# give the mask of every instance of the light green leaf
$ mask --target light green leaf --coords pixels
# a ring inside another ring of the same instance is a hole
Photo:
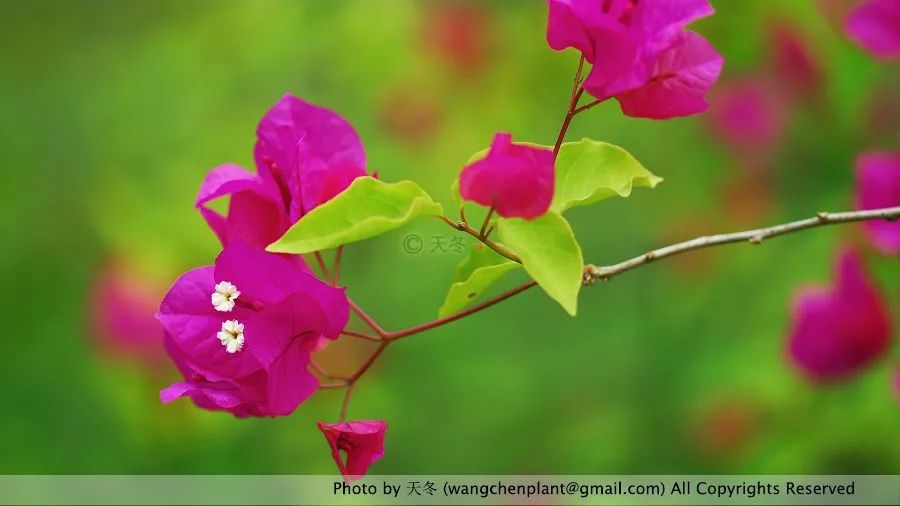
[[[454,280],[448,292],[443,305],[439,310],[439,317],[443,317],[461,310],[481,295],[508,272],[518,267],[518,264],[503,257],[481,243],[475,243],[468,255],[458,264]]]
[[[389,183],[367,176],[355,179],[348,188],[327,202],[315,208],[299,220],[278,240],[266,248],[271,252],[302,254],[323,250],[366,239],[391,231],[423,215],[443,215],[442,207],[431,199],[423,189],[411,181]]]
[[[502,219],[498,221],[498,232],[500,240],[518,255],[522,262],[524,268],[549,296],[558,302],[571,315],[575,315],[577,308],[577,297],[582,284],[583,259],[581,250],[567,221],[558,213],[552,211],[534,220],[512,219]]]
[[[574,206],[586,205],[615,196],[628,197],[634,187],[654,188],[663,179],[654,175],[641,165],[630,153],[619,146],[583,138],[581,141],[562,144],[556,163],[555,193],[551,209],[560,213]]]

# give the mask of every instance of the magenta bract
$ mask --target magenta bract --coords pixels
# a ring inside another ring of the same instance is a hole
[[[210,227],[219,238],[223,245],[227,245],[233,239],[242,241],[254,247],[264,248],[279,238],[287,229],[290,224],[286,204],[282,199],[277,186],[271,180],[232,164],[227,164],[212,169],[207,175],[203,182],[195,204]],[[230,194],[229,210],[227,216],[223,216],[205,206],[208,202]]]
[[[551,150],[512,143],[510,134],[500,132],[495,137],[486,157],[470,164],[464,168],[460,176],[460,193],[462,197],[488,207],[492,206],[500,216],[533,219],[546,213],[552,201],[554,186],[554,156]]]
[[[877,288],[869,281],[857,254],[851,251],[845,251],[838,255],[834,285],[828,288],[812,287],[801,289],[795,297],[792,316],[792,327],[788,344],[788,355],[803,374],[815,381],[831,381],[846,378],[861,370],[881,355],[888,347],[891,332],[889,317]]]
[[[900,206],[900,153],[878,152],[869,152],[861,155],[856,161],[856,208],[861,209],[871,209]],[[865,222],[862,225],[872,243],[885,254],[900,254],[900,221],[873,220]]]
[[[593,66],[584,84],[584,89],[601,101],[613,97],[619,101],[624,114],[635,117],[662,119],[699,113],[707,108],[704,96],[721,71],[723,59],[705,39],[682,28],[693,21],[715,12],[706,0],[548,0],[549,8],[547,39],[552,49],[561,50],[570,47],[578,49]]]
[[[342,191],[357,177],[366,175],[366,160],[363,145],[357,133],[347,121],[332,111],[308,103],[290,94],[285,94],[263,117],[257,129],[258,140],[254,150],[256,164],[261,173],[271,175],[283,193],[289,196],[291,221],[295,221],[314,208]]]
[[[859,44],[867,51],[877,58],[885,60],[894,60],[900,58],[900,0],[864,0],[850,14],[845,23],[845,28],[849,37]]]
[[[384,438],[388,425],[383,420],[356,420],[347,422],[333,423],[319,422],[318,427],[325,437],[331,449],[332,455],[342,475],[349,480],[355,480],[363,477],[372,463],[382,458],[384,454]],[[346,455],[346,461],[342,458],[341,451]]]
[[[343,289],[328,286],[309,274],[298,259],[267,253],[233,240],[220,254],[214,266],[201,267],[188,272],[178,279],[163,300],[157,317],[165,329],[169,353],[185,377],[185,381],[168,387],[160,394],[164,403],[189,394],[201,408],[228,410],[237,416],[286,416],[318,388],[318,381],[307,369],[309,354],[324,339],[336,339],[349,319],[349,306]],[[211,303],[211,296],[226,283],[234,287],[232,308],[223,310]]]
[[[254,173],[232,164],[220,165],[209,172],[202,185],[195,204],[224,245],[237,238],[253,246],[263,248],[278,239],[295,222],[312,209],[340,193],[357,177],[365,175],[365,156],[362,143],[350,124],[332,111],[309,104],[287,93],[263,117],[257,129],[258,138],[254,151],[258,172]],[[227,217],[207,208],[207,202],[227,195],[231,196]]]

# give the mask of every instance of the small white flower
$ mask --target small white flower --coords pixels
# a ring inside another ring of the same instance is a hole
[[[236,320],[227,320],[222,323],[221,331],[217,333],[217,337],[225,348],[228,353],[235,353],[241,350],[245,340],[243,332],[244,328],[243,324]]]
[[[222,281],[215,286],[215,292],[212,293],[211,298],[212,304],[217,311],[224,312],[229,312],[234,308],[235,304],[234,300],[238,298],[241,292],[237,290],[236,286],[226,281]]]

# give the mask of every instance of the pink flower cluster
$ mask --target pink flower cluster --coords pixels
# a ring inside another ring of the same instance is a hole
[[[705,95],[720,74],[724,59],[702,36],[683,28],[693,21],[711,15],[714,11],[707,0],[548,0],[549,12],[547,39],[550,46],[557,50],[576,48],[593,67],[584,84],[585,90],[599,100],[614,98],[618,101],[624,114],[634,117],[661,119],[697,114],[707,109]]]
[[[165,295],[156,317],[165,329],[165,348],[185,379],[160,391],[163,403],[187,396],[200,408],[226,411],[238,417],[287,416],[321,387],[318,379],[310,370],[310,355],[341,335],[349,319],[349,303],[343,289],[318,280],[300,256],[268,253],[264,249],[306,213],[343,191],[355,178],[366,174],[364,148],[354,129],[339,115],[286,94],[260,121],[254,153],[257,173],[228,163],[211,170],[202,183],[195,205],[224,246],[213,265],[197,268],[182,275]],[[382,456],[385,422],[320,423],[341,473],[362,475],[370,464]],[[230,195],[227,216],[208,209],[207,202]],[[342,461],[338,449],[347,453],[347,464]]]

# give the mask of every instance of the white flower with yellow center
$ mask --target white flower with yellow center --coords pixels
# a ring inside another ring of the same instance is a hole
[[[241,350],[243,346],[245,338],[243,333],[244,325],[236,320],[227,320],[222,323],[221,330],[217,333],[217,337],[225,348],[228,353],[235,353]]]
[[[215,290],[211,296],[211,300],[212,304],[217,311],[224,312],[229,312],[234,308],[235,304],[234,300],[238,298],[241,292],[237,290],[237,287],[231,283],[226,281],[221,281],[215,286]]]

